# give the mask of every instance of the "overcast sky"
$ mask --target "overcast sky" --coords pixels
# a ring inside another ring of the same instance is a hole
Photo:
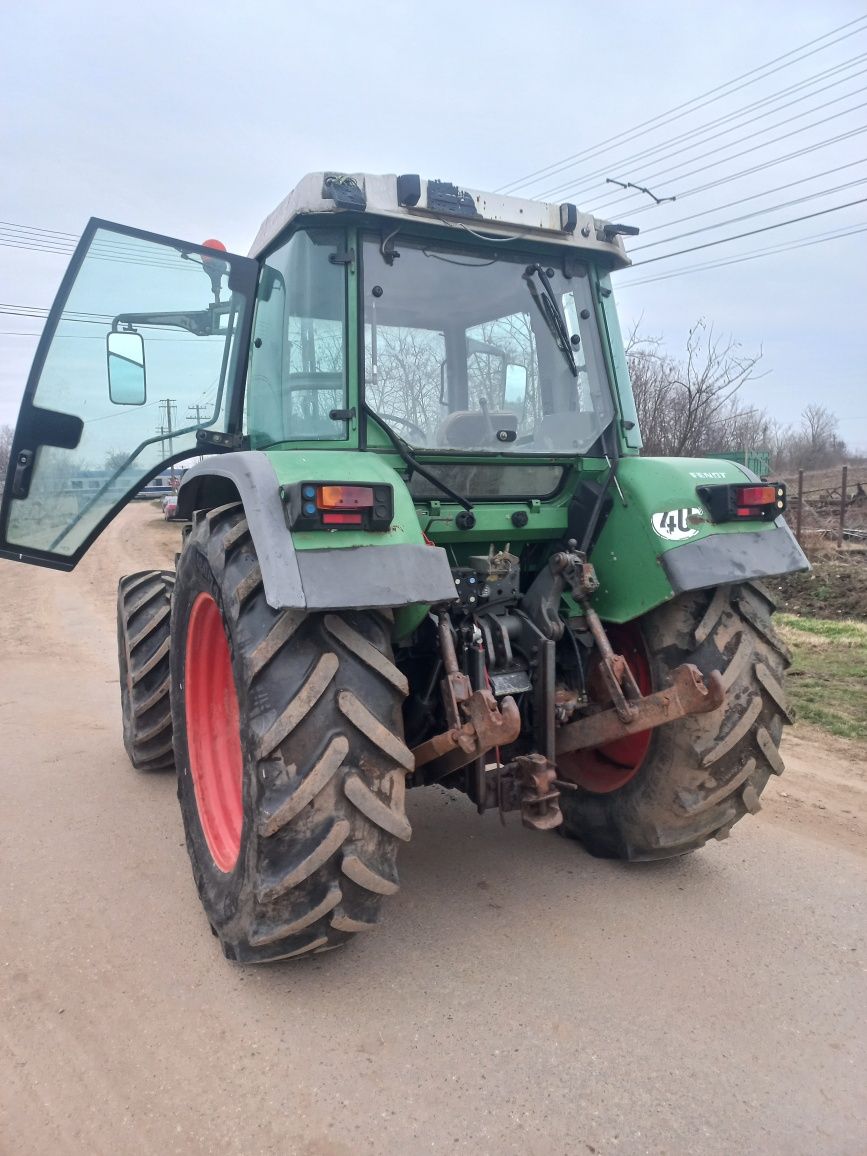
[[[306,171],[414,172],[489,191],[611,140],[646,121],[863,16],[867,6],[843,1],[599,3],[513,0],[438,6],[392,2],[320,4],[249,0],[242,5],[192,2],[127,6],[36,2],[5,7],[0,28],[0,91],[4,113],[0,130],[0,303],[49,307],[68,257],[22,246],[20,226],[77,236],[92,215],[190,240],[219,236],[233,251],[246,252],[260,222]],[[867,125],[867,20],[861,20],[735,93],[715,95],[705,107],[521,188],[534,196],[563,185],[550,200],[575,199],[581,208],[640,225],[648,234],[635,240],[635,262],[866,198],[867,133],[825,143]],[[782,421],[795,422],[804,406],[817,400],[835,410],[848,443],[867,449],[866,231],[736,264],[651,281],[681,269],[867,225],[867,202],[825,215],[618,274],[616,292],[626,327],[636,320],[674,355],[681,354],[690,326],[701,316],[763,358],[764,378],[747,386],[744,395]],[[0,422],[14,422],[41,321],[0,313]],[[782,94],[743,117],[687,139],[687,148],[665,142],[776,93]],[[598,172],[680,198],[656,208],[644,194],[619,195]],[[697,194],[689,190],[814,145],[812,151]],[[638,251],[639,246],[701,228],[703,232]],[[706,227],[762,210],[761,214],[714,230]]]

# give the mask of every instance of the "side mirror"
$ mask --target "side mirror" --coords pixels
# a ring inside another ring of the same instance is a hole
[[[146,382],[144,348],[143,339],[139,333],[111,331],[107,336],[107,356],[109,391],[110,400],[117,405],[144,405],[146,400]]]
[[[520,412],[523,411],[526,399],[528,374],[526,366],[515,363],[507,363],[505,377],[504,401],[505,405]]]

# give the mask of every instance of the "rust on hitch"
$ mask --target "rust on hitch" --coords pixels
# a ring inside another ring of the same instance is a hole
[[[519,787],[519,802],[523,825],[536,830],[550,830],[557,827],[564,821],[558,801],[560,793],[555,784],[557,773],[555,768],[542,754],[530,754],[516,758],[514,764],[516,781]]]
[[[523,824],[534,830],[550,830],[559,826],[564,821],[559,803],[560,792],[557,788],[556,767],[541,753],[531,753],[518,757],[508,764],[487,770],[485,809],[496,808],[505,826],[505,812],[520,810]]]
[[[425,780],[432,781],[441,778],[467,765],[495,747],[506,746],[515,741],[520,731],[521,721],[518,708],[512,696],[506,696],[499,707],[491,692],[477,689],[459,704],[459,711],[466,721],[426,741],[413,749],[416,770],[426,766]]]
[[[560,727],[556,736],[556,752],[560,754],[604,745],[621,738],[648,730],[687,716],[709,712],[721,706],[725,698],[725,690],[720,672],[714,670],[705,679],[697,667],[691,664],[682,664],[671,672],[671,685],[659,691],[629,702],[630,714],[625,720],[617,707],[589,715]]]

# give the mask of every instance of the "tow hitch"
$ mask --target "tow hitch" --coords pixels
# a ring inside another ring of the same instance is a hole
[[[590,598],[599,586],[593,567],[571,542],[568,549],[550,557],[548,571],[524,599],[524,604],[556,639],[566,627],[556,611],[566,585],[582,609],[586,628],[592,636],[599,662],[593,677],[596,704],[559,703],[553,681],[540,681],[545,718],[549,717],[546,696],[552,696],[549,728],[535,739],[547,753],[511,754],[511,761],[502,764],[498,752],[516,742],[521,731],[521,714],[513,697],[507,694],[499,701],[485,685],[484,650],[481,641],[468,648],[472,679],[460,669],[449,615],[441,610],[437,621],[444,674],[440,684],[448,729],[413,748],[416,771],[423,769],[422,782],[433,783],[474,764],[467,789],[481,811],[495,807],[502,817],[506,811],[520,810],[525,826],[540,830],[553,829],[563,821],[558,800],[561,789],[576,790],[576,786],[557,773],[556,758],[578,750],[602,746],[688,716],[711,712],[723,704],[726,693],[721,674],[714,670],[706,678],[695,664],[681,664],[670,673],[670,685],[644,696],[625,658],[615,652]],[[553,650],[555,641],[542,642]],[[496,751],[495,760],[485,757]]]
[[[469,764],[483,759],[485,753],[497,747],[506,746],[515,740],[520,732],[521,721],[517,705],[511,696],[504,697],[500,706],[491,692],[485,689],[473,690],[468,676],[460,671],[448,616],[441,612],[438,623],[440,647],[445,673],[441,688],[449,729],[414,748],[415,768],[426,767],[425,777],[427,781],[436,781]],[[485,767],[481,764],[482,778]]]
[[[580,552],[567,552],[553,557],[552,568],[557,567],[569,583],[574,596],[581,606],[587,627],[593,637],[600,659],[598,671],[613,707],[564,724],[557,729],[555,750],[558,755],[581,749],[601,746],[621,738],[648,730],[687,716],[709,712],[721,706],[726,695],[721,673],[712,671],[706,681],[696,665],[684,664],[671,671],[671,686],[643,697],[625,658],[614,652],[599,616],[590,604],[589,599],[599,586],[593,567]]]
[[[581,749],[601,746],[626,736],[645,731],[690,715],[706,713],[721,706],[726,696],[721,674],[714,670],[705,681],[697,666],[685,664],[675,668],[671,675],[672,685],[650,695],[627,702],[625,712],[616,707],[587,716],[558,728],[556,739],[557,755]]]

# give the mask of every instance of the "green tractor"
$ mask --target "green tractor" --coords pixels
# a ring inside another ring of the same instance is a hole
[[[465,792],[480,811],[519,812],[526,825],[576,838],[595,855],[648,861],[691,852],[757,810],[768,776],[780,773],[787,651],[772,627],[773,599],[758,579],[808,567],[782,516],[786,491],[728,460],[644,458],[609,276],[628,264],[621,237],[636,230],[551,204],[470,191],[440,180],[331,173],[308,175],[265,221],[248,257],[95,220],[89,222],[47,321],[24,397],[0,516],[1,556],[70,571],[116,513],[169,464],[201,459],[184,473],[177,509],[185,524],[175,572],[152,570],[119,580],[118,628],[124,740],[135,768],[175,769],[189,852],[202,904],[228,958],[253,963],[322,953],[377,925],[383,900],[398,890],[397,851],[410,836],[405,789],[433,784]]]

